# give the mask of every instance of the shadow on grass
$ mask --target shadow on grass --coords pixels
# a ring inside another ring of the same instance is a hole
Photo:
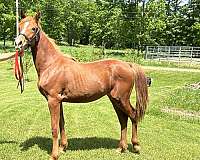
[[[69,143],[67,150],[75,151],[76,150],[90,150],[102,148],[109,149],[114,149],[117,147],[118,141],[118,140],[110,138],[92,137],[87,137],[85,138],[72,138],[68,139],[68,143]],[[41,137],[37,136],[39,137],[34,137],[27,140],[20,144],[21,150],[22,151],[26,151],[28,150],[35,145],[36,145],[42,150],[47,151],[48,154],[52,153],[51,152],[52,143],[52,139],[51,138]]]
[[[108,52],[107,50],[106,54],[108,55],[117,56],[124,56],[125,54],[125,52],[121,51],[110,51]]]
[[[26,151],[30,149],[34,146],[36,145],[42,150],[47,151],[48,154],[52,153],[51,152],[52,143],[52,139],[44,137],[42,137],[36,136],[38,137],[33,137],[29,139],[28,139],[22,143],[20,144],[21,150],[22,151]]]

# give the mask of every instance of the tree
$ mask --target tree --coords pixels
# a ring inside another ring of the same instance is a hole
[[[183,5],[182,0],[113,0],[65,0],[67,1],[59,0],[24,0],[20,2],[20,8],[21,8],[31,15],[35,14],[34,12],[39,9],[42,13],[42,26],[44,31],[52,38],[53,38],[59,42],[66,42],[71,45],[76,43],[81,44],[93,44],[97,46],[104,46],[107,48],[141,48],[146,45],[200,45],[200,20],[199,16],[200,8],[200,0],[190,0],[190,2]],[[0,0],[0,12],[2,16],[0,18],[0,34],[5,43],[7,39],[13,39],[15,32],[15,9],[14,11],[15,3],[11,0]]]
[[[146,12],[146,19],[145,17],[146,25],[146,29],[144,33],[145,35],[145,41],[146,45],[165,45],[166,41],[166,37],[165,39],[166,33],[166,28],[167,26],[166,21],[167,17],[166,10],[166,4],[164,0],[160,0],[159,3],[155,0],[151,0],[147,3]]]
[[[64,2],[61,0],[46,0],[44,4],[41,6],[42,12],[42,25],[45,32],[52,38],[58,41],[59,42],[61,42],[63,39],[64,26],[63,17],[64,13],[63,8]]]
[[[8,39],[12,39],[12,40],[14,39],[15,31],[15,25],[12,24],[15,24],[15,16],[13,12],[13,8],[14,4],[13,1],[9,0],[5,2],[4,0],[0,0],[0,15],[1,13],[0,22],[0,31],[1,35],[0,39],[3,39],[4,43],[4,48],[6,44],[6,40]]]

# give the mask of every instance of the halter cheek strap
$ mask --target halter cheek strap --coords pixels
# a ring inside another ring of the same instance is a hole
[[[38,27],[33,37],[29,39],[29,38],[23,33],[18,34],[24,36],[26,40],[27,40],[29,45],[31,45],[32,42],[35,38],[37,42],[39,39],[40,34],[38,33],[40,33],[40,29]]]

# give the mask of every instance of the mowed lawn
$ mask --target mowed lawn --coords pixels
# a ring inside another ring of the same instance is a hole
[[[131,124],[129,121],[128,134],[128,139],[129,147],[126,153],[120,154],[115,151],[120,135],[120,128],[117,117],[107,97],[104,97],[97,101],[85,104],[72,104],[64,103],[65,127],[67,133],[69,144],[67,151],[58,158],[62,160],[123,160],[143,159],[154,160],[162,160],[166,159],[173,160],[189,160],[200,159],[200,121],[189,117],[181,117],[161,112],[161,109],[166,107],[166,101],[176,90],[181,88],[188,84],[200,81],[200,74],[196,73],[182,72],[156,71],[148,71],[148,73],[153,79],[153,84],[149,91],[150,93],[150,102],[147,113],[144,119],[139,125],[139,138],[142,150],[139,155],[131,152],[132,148],[130,143],[131,135]],[[46,101],[38,92],[36,82],[37,76],[33,67],[29,72],[30,82],[26,82],[24,94],[20,94],[20,90],[16,88],[17,83],[14,77],[10,62],[1,62],[0,65],[0,160],[25,160],[29,159],[40,160],[44,160],[49,158],[52,143],[51,138],[50,117]],[[135,103],[134,94],[132,96],[132,103]],[[187,101],[193,100],[191,96]],[[193,108],[190,105],[190,110]],[[198,111],[198,109],[193,110]]]

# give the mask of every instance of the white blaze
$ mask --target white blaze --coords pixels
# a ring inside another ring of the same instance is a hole
[[[25,22],[24,27],[20,33],[23,34],[25,34],[25,32],[29,24],[29,22]]]

